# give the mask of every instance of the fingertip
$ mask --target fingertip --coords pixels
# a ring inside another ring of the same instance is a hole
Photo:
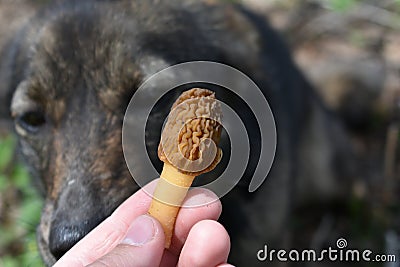
[[[217,220],[222,212],[222,207],[221,203],[216,195],[211,191],[207,189],[201,188],[196,188],[189,191],[185,199],[184,203],[184,207],[181,208],[178,214],[175,225],[170,251],[177,255],[178,255],[188,235],[191,228],[197,223],[204,220]]]
[[[115,266],[119,266],[123,267],[128,266],[157,266],[160,264],[164,251],[165,237],[160,223],[155,219],[149,215],[140,215],[131,224],[124,238],[112,251],[98,259],[89,266],[94,267]]]
[[[178,266],[217,266],[220,264],[226,263],[230,249],[230,239],[228,234],[224,227],[216,221],[210,220],[205,220],[199,222],[193,226],[183,247],[179,261]],[[203,256],[207,254],[207,258]]]
[[[125,244],[135,246],[143,246],[150,242],[154,239],[162,239],[156,242],[163,243],[164,241],[164,236],[162,228],[160,224],[156,219],[149,215],[145,214],[137,217],[132,223],[127,232],[125,238],[121,242],[121,244]]]
[[[204,244],[208,243],[210,239],[215,240],[217,247],[228,248],[230,249],[230,238],[228,233],[224,227],[218,222],[214,220],[203,220],[194,225],[190,233],[200,242]]]
[[[155,238],[156,238],[160,239],[160,241],[164,246],[165,240],[165,236],[163,228],[160,222],[155,218],[149,214],[146,214],[141,216],[145,216],[151,219],[155,228]]]
[[[183,202],[182,207],[185,208],[193,208],[205,206],[210,205],[217,205],[220,210],[222,210],[222,206],[220,202],[219,198],[215,193],[208,189],[204,188],[194,188],[190,190],[189,190]]]

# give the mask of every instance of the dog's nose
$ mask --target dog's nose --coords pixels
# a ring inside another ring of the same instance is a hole
[[[82,238],[91,230],[86,227],[80,226],[67,226],[59,225],[51,228],[49,239],[49,247],[50,251],[56,259],[60,258],[70,249]]]

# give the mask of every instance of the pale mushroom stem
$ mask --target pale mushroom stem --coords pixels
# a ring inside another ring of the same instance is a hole
[[[165,163],[159,180],[153,195],[153,200],[150,207],[149,212],[150,215],[158,219],[163,228],[165,235],[165,247],[169,248],[171,243],[175,221],[181,205],[195,177],[196,176],[187,175],[180,172],[174,167],[167,163]]]

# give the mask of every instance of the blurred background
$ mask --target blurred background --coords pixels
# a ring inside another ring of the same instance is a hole
[[[368,248],[381,253],[396,254],[398,263],[374,264],[368,266],[400,267],[400,200],[400,160],[400,0],[234,0],[263,15],[280,31],[290,47],[296,62],[315,87],[327,109],[344,125],[355,152],[356,164],[349,192],[345,197],[334,192],[338,188],[327,186],[326,199],[322,196],[317,203],[305,200],[295,211],[292,227],[299,229],[306,235],[312,235],[312,244],[302,244],[302,235],[294,238],[294,247],[326,247],[325,240],[335,241],[338,234],[348,238],[349,246],[362,249]],[[32,185],[27,171],[18,158],[15,139],[7,124],[0,121],[0,267],[29,266],[42,266],[35,242],[35,228],[39,220],[41,205],[41,200]],[[2,27],[8,27],[9,31],[0,31],[0,48],[7,34],[12,34],[12,30],[28,19],[37,6],[49,1],[0,0],[0,18]],[[307,266],[321,266],[310,262]]]

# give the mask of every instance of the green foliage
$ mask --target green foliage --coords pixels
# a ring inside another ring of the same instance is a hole
[[[15,142],[14,138],[11,137],[13,136],[9,136],[4,139],[5,140],[0,141],[0,172],[4,172],[5,170],[10,164],[14,154],[14,150]]]
[[[40,258],[36,242],[36,237],[35,229],[37,224],[39,223],[42,201],[35,190],[32,186],[30,177],[25,167],[15,159],[15,149],[16,141],[11,135],[4,138],[0,138],[0,201],[4,203],[0,212],[0,266],[8,267],[21,266],[42,267],[43,264]]]
[[[348,11],[350,9],[355,5],[356,1],[357,0],[329,0],[328,2],[330,7],[335,11],[342,12]]]

